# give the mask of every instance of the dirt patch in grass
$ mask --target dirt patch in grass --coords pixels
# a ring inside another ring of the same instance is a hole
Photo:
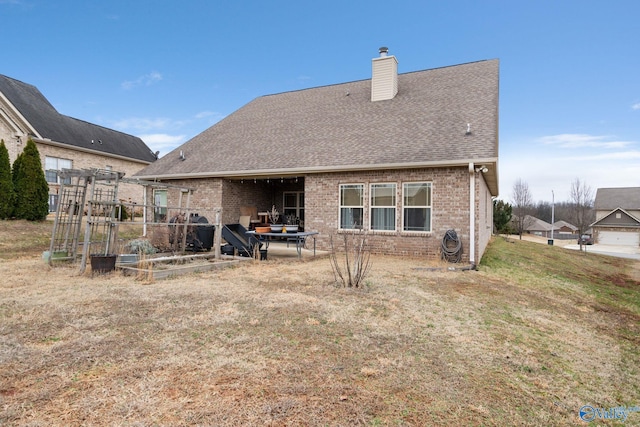
[[[102,276],[77,275],[75,267],[48,267],[36,253],[0,263],[0,388],[0,425],[373,425],[579,425],[578,409],[585,404],[601,407],[636,405],[640,402],[637,305],[640,291],[633,262],[577,253],[524,242],[508,243],[496,238],[478,271],[432,271],[424,260],[376,257],[364,290],[336,289],[329,260],[248,262],[229,269],[199,273],[148,283],[116,273]],[[629,414],[628,425],[640,421],[640,414]],[[579,272],[598,270],[596,277]]]

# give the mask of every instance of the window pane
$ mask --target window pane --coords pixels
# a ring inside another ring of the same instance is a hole
[[[48,170],[53,170],[57,169],[57,158],[47,157],[45,159],[45,169]]]
[[[395,208],[376,208],[372,210],[371,225],[371,229],[376,230],[395,230]]]
[[[404,213],[404,231],[430,231],[430,218],[431,210],[428,208],[405,208]]]
[[[395,230],[396,218],[396,184],[371,184],[371,223],[370,225],[372,230]]]
[[[431,183],[425,182],[420,183],[405,183],[403,186],[403,231],[416,231],[427,232],[431,231]]]
[[[363,206],[363,193],[364,185],[341,185],[341,198],[340,202],[341,206]]]
[[[428,183],[408,183],[404,185],[404,206],[431,206],[431,193],[430,195],[431,185]]]
[[[294,208],[297,206],[297,193],[285,193],[284,196],[284,203],[285,207]]]
[[[167,190],[155,190],[154,193],[154,205],[157,207],[154,207],[154,222],[163,222],[167,220]]]
[[[371,188],[371,192],[372,206],[395,206],[395,191],[396,187],[395,184],[374,184]]]
[[[45,177],[47,182],[50,183],[57,183],[57,174],[55,170],[46,170],[45,173]]]
[[[363,220],[363,208],[341,208],[341,216],[340,229],[357,229],[362,228]]]
[[[59,159],[58,162],[58,169],[71,169],[72,167],[72,161],[67,159]]]

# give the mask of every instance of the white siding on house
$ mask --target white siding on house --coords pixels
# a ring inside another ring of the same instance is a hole
[[[397,61],[394,56],[385,56],[387,57],[374,58],[372,62],[372,82],[371,101],[379,101],[393,99],[398,92]]]

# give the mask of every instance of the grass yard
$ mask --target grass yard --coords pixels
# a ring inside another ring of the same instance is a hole
[[[40,259],[42,251],[47,249],[52,223],[1,222],[0,234],[0,425],[42,426],[119,425],[134,426],[355,426],[548,426],[587,425],[577,414],[583,405],[606,408],[640,406],[640,262],[566,250],[559,247],[494,238],[477,272],[434,270],[423,260],[372,256],[373,267],[364,290],[336,288],[329,260],[245,262],[234,268],[198,273],[150,283],[116,273],[101,276],[79,275],[73,266],[51,268]],[[640,413],[630,412],[626,423],[607,421],[606,425],[640,425]]]

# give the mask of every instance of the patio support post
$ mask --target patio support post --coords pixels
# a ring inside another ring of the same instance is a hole
[[[217,260],[221,259],[221,238],[222,234],[221,221],[221,208],[215,208],[215,212],[214,243],[214,251],[215,259]]]

